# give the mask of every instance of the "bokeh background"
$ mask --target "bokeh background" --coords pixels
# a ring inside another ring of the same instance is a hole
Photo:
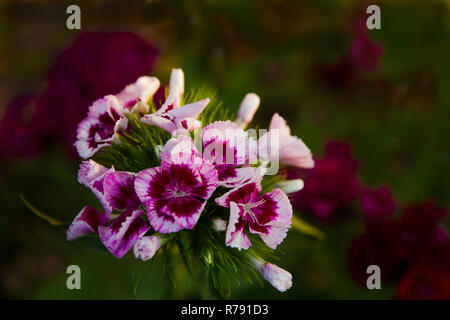
[[[64,233],[33,214],[19,197],[22,193],[37,209],[68,223],[86,203],[96,205],[95,197],[75,179],[79,161],[72,147],[76,126],[93,100],[118,91],[141,75],[152,74],[167,83],[171,67],[183,67],[188,82],[204,83],[216,88],[226,106],[236,109],[247,91],[260,95],[262,103],[254,122],[267,127],[272,113],[279,112],[312,150],[318,164],[312,171],[289,173],[306,178],[305,190],[293,197],[298,216],[320,229],[326,236],[324,241],[292,230],[280,248],[282,253],[277,264],[293,273],[294,286],[283,295],[270,286],[241,284],[233,289],[231,298],[310,299],[384,299],[433,298],[450,299],[450,248],[447,233],[448,220],[445,210],[450,204],[450,4],[447,0],[403,0],[381,1],[313,0],[99,1],[81,1],[81,30],[68,30],[66,9],[73,1],[30,1],[0,1],[0,294],[2,298],[57,299],[162,299],[211,298],[187,278],[181,262],[175,273],[176,288],[168,277],[161,275],[162,266],[155,259],[150,272],[129,255],[120,260],[112,256],[65,240]],[[383,281],[381,290],[368,290],[365,286],[365,267],[370,264],[380,264]],[[370,3],[381,6],[381,30],[367,30],[365,10]],[[68,290],[66,268],[72,264],[80,265],[82,272],[82,290]]]

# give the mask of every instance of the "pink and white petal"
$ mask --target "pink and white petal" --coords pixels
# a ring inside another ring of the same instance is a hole
[[[221,206],[225,207],[229,207],[231,202],[235,202],[239,204],[244,204],[256,202],[257,198],[260,193],[262,188],[261,183],[261,178],[257,177],[248,182],[238,186],[231,190],[226,193],[220,197],[215,199],[216,203],[217,203]]]
[[[283,241],[287,234],[288,228],[288,227],[267,226],[268,232],[266,233],[259,233],[260,237],[267,246],[272,249],[276,249],[277,246]]]
[[[270,123],[269,130],[278,130],[280,139],[282,141],[286,138],[290,137],[291,136],[291,132],[290,128],[287,124],[286,120],[277,113],[275,113],[272,118]]]
[[[169,175],[164,168],[160,166],[143,170],[138,173],[135,179],[134,184],[135,191],[138,197],[142,203],[146,203],[152,200],[162,198],[164,197],[164,192],[166,187],[169,183],[170,179]]]
[[[194,118],[188,118],[182,118],[181,119],[175,118],[175,120],[174,121],[177,128],[181,128],[188,131],[192,131],[197,129],[201,127],[201,122],[198,120]]]
[[[246,222],[245,218],[241,214],[241,209],[236,203],[232,202],[230,204],[230,216],[226,233],[226,245],[230,246],[239,250],[244,249],[248,249],[251,244],[250,240],[245,233],[244,229]]]
[[[170,199],[159,211],[174,218],[178,225],[183,229],[192,229],[196,225],[199,218],[206,204],[206,201],[201,201],[193,197],[190,196],[178,197]]]
[[[277,188],[272,191],[261,196],[264,201],[260,206],[256,207],[262,210],[257,214],[258,224],[263,225],[270,225],[282,227],[290,227],[292,218],[293,211],[292,206],[287,195],[286,195],[281,189]]]
[[[109,251],[118,258],[120,258],[127,253],[138,239],[151,228],[139,217],[146,213],[142,210],[136,210],[134,211],[130,211],[122,214],[118,217],[108,226],[102,226],[98,228],[99,235],[102,242]]]
[[[87,160],[89,161],[83,161],[80,165],[78,173],[78,182],[86,186],[89,186],[91,182],[102,176],[108,172],[108,169],[92,160]]]
[[[280,162],[284,164],[293,166],[301,168],[310,168],[314,167],[314,161],[310,150],[301,139],[297,137],[291,136],[286,138],[280,150]]]
[[[154,256],[161,246],[161,242],[160,237],[156,236],[145,236],[136,241],[133,250],[135,257],[141,259],[142,261],[146,261],[150,259]]]
[[[181,95],[179,91],[179,88],[174,88],[174,90],[169,90],[169,94],[168,94],[167,98],[161,108],[156,111],[155,115],[159,115],[166,114],[170,111],[174,109],[176,109],[180,107],[181,99]]]
[[[245,183],[247,182],[258,174],[258,168],[256,167],[244,167],[242,168],[236,168],[234,169],[235,173],[235,177],[230,177],[224,180],[219,182],[219,185],[226,186],[224,187],[232,188]]]
[[[197,150],[193,141],[190,136],[182,135],[178,135],[178,136],[167,141],[160,154],[162,163],[187,164],[198,166],[203,164],[203,159],[202,161],[201,155]]]
[[[136,82],[127,86],[118,94],[116,96],[123,110],[132,110],[135,105],[140,102],[142,103],[145,112],[149,112],[148,100],[152,97],[159,87],[160,83],[158,79],[154,77],[143,76],[138,78]]]
[[[209,199],[216,188],[218,184],[218,173],[214,166],[207,160],[203,158],[203,162],[198,171],[201,177],[202,182],[201,186],[194,189],[193,194],[204,199]]]
[[[165,114],[160,115],[156,114],[147,114],[141,118],[141,121],[147,124],[148,124],[159,127],[168,132],[171,133],[176,130],[176,126],[173,120],[165,116]]]
[[[136,195],[134,186],[135,174],[128,172],[111,172],[105,176],[103,185],[104,191],[104,195],[105,199],[113,209],[118,210],[134,210],[140,205],[140,201],[137,195]]]
[[[167,215],[161,212],[156,209],[152,209],[151,207],[147,206],[147,213],[148,219],[151,225],[157,232],[165,234],[177,232],[183,229],[183,228],[175,218]]]
[[[106,113],[110,115],[112,119],[116,117],[113,113],[113,111],[120,113],[121,113],[122,108],[120,104],[118,99],[113,95],[108,95],[104,97],[95,101],[89,108],[88,115],[90,117],[98,118],[104,114]]]
[[[69,227],[66,234],[66,240],[70,241],[89,234],[98,232],[98,227],[104,225],[108,221],[108,217],[105,213],[101,212],[90,206],[85,206],[79,213]]]
[[[207,105],[210,101],[209,98],[207,98],[196,102],[181,106],[178,108],[170,110],[168,113],[173,116],[177,119],[192,118],[197,118]]]

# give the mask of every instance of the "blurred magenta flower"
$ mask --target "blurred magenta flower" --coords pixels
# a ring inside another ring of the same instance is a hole
[[[366,218],[374,220],[382,219],[394,213],[396,208],[396,204],[391,192],[390,188],[387,186],[381,186],[380,188],[372,190],[370,189],[365,189],[361,191],[360,200],[361,206]]]
[[[372,225],[369,229],[366,229],[364,233],[352,241],[348,254],[348,266],[351,277],[359,284],[364,287],[366,286],[367,274],[367,267],[371,265],[378,265],[382,271],[381,273],[382,281],[389,281],[395,273],[401,266],[400,261],[393,253],[390,249],[380,230]]]
[[[86,32],[78,36],[72,44],[59,55],[47,75],[47,88],[34,99],[21,97],[11,103],[2,120],[2,128],[0,132],[0,148],[2,157],[15,155],[24,156],[31,156],[36,155],[45,142],[56,137],[62,141],[71,153],[75,155],[75,150],[72,145],[75,141],[77,125],[84,117],[91,103],[111,93],[117,93],[128,84],[134,82],[139,77],[147,74],[152,70],[157,54],[157,49],[141,38],[131,33],[118,33]],[[31,101],[35,104],[33,110],[25,115],[26,107]],[[5,127],[4,123],[8,123],[9,128]]]
[[[13,156],[29,157],[34,156],[39,153],[41,147],[38,135],[34,132],[33,127],[32,118],[36,108],[35,99],[32,95],[27,94],[16,97],[8,106],[0,122],[0,158],[7,158]]]
[[[398,299],[407,300],[450,300],[450,271],[439,268],[432,268],[420,265],[416,265],[409,269],[409,270],[398,283],[396,295]]]
[[[326,144],[325,156],[320,159],[316,159],[314,168],[306,170],[301,170],[296,172],[292,170],[288,172],[288,176],[293,177],[299,177],[304,179],[304,188],[300,191],[291,195],[293,200],[293,205],[297,210],[307,212],[312,214],[320,220],[330,220],[338,210],[349,205],[356,197],[360,189],[360,184],[357,177],[358,164],[352,155],[349,144],[337,141],[331,141]]]
[[[390,247],[397,256],[408,261],[415,261],[419,257],[424,254],[431,248],[444,242],[448,241],[448,237],[442,231],[441,226],[437,223],[445,216],[446,212],[431,202],[422,205],[414,206],[410,206],[404,209],[401,219],[387,221],[382,228]]]

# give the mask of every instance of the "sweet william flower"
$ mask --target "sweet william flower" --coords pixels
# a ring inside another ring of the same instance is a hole
[[[244,98],[240,105],[240,107],[237,114],[236,121],[236,122],[240,128],[246,129],[244,128],[252,121],[253,117],[257,110],[260,104],[260,100],[259,96],[254,93],[248,93]]]
[[[122,115],[122,108],[116,97],[112,95],[109,95],[94,102],[89,109],[88,116],[79,124],[77,132],[77,139],[75,146],[80,156],[81,157],[86,159],[92,156],[100,149],[111,145],[118,131],[127,127],[127,120]]]
[[[147,169],[140,171],[135,181],[135,190],[141,202],[145,204],[149,221],[153,228],[160,233],[170,233],[179,231],[183,229],[192,229],[196,224],[205,205],[207,200],[215,189],[217,182],[217,172],[212,164],[207,160],[199,157],[192,140],[184,135],[168,141],[161,152],[161,166]]]
[[[292,213],[292,207],[286,194],[280,189],[275,189],[271,192],[261,195],[261,178],[256,178],[248,182],[233,189],[215,200],[219,205],[230,208],[230,215],[226,235],[226,245],[240,249],[248,249],[251,244],[250,240],[244,231],[247,224],[250,232],[258,235],[268,247],[275,249],[284,239],[291,225]]]
[[[283,118],[277,113],[275,113],[271,120],[268,132],[259,139],[258,146],[259,157],[262,159],[273,160],[272,158],[278,154],[280,163],[291,166],[301,168],[312,168],[314,165],[314,161],[310,150],[300,138],[291,135],[291,131],[284,118]]]
[[[102,226],[98,227],[98,231],[101,241],[112,254],[118,258],[123,257],[128,252],[138,239],[146,233],[150,228],[141,217],[146,212],[142,210],[135,210],[126,212],[117,217],[109,226]]]
[[[366,217],[372,220],[382,219],[394,213],[396,207],[396,203],[388,186],[383,186],[375,190],[365,189],[361,192],[360,200],[362,209]]]
[[[160,237],[156,236],[145,236],[136,241],[134,245],[133,250],[135,257],[141,259],[142,261],[146,261],[150,259],[154,256],[161,246],[161,241]]]
[[[210,102],[208,98],[196,102],[181,106],[181,102],[184,89],[184,75],[181,69],[173,69],[171,75],[169,89],[169,94],[163,105],[155,113],[146,115],[141,118],[142,122],[162,128],[172,134],[174,132],[178,129],[183,129],[191,131],[200,127],[201,123],[196,119],[207,105]]]

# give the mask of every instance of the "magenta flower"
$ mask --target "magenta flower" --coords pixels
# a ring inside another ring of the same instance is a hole
[[[382,219],[394,213],[396,207],[396,203],[388,186],[383,186],[375,190],[366,189],[361,192],[360,200],[362,209],[367,218],[372,219]]]
[[[157,126],[171,133],[175,132],[178,129],[183,129],[191,131],[200,127],[201,123],[196,119],[200,114],[209,102],[209,99],[204,99],[196,102],[181,106],[182,97],[184,90],[184,75],[181,69],[172,69],[169,88],[169,94],[163,105],[155,113],[146,115],[141,118],[142,122],[152,125]]]
[[[119,32],[83,32],[56,58],[55,63],[51,66],[47,76],[47,87],[36,99],[36,103],[32,118],[28,117],[26,126],[33,136],[30,142],[36,143],[35,148],[50,140],[56,138],[62,141],[70,152],[76,154],[72,144],[76,141],[76,131],[78,123],[84,118],[87,111],[92,102],[103,97],[108,94],[114,94],[122,90],[124,86],[135,81],[139,77],[150,73],[156,60],[157,50],[154,46],[135,34]]]
[[[347,53],[349,58],[353,63],[357,69],[365,71],[372,71],[376,69],[383,54],[384,50],[380,44],[372,42],[366,34],[362,34],[357,36],[351,45]]]
[[[198,156],[191,139],[184,136],[168,141],[161,152],[161,166],[140,171],[135,181],[135,189],[140,201],[146,205],[149,222],[156,231],[163,233],[169,233],[176,232],[182,229],[192,229],[196,224],[205,205],[207,200],[215,189],[217,182],[217,172],[214,167],[209,161]]]
[[[140,217],[146,212],[142,210],[136,210],[134,211],[129,211],[122,214],[118,217],[108,226],[102,226],[98,227],[98,232],[101,240],[107,249],[118,258],[120,258],[128,252],[138,239],[146,233],[151,228]]]
[[[76,217],[68,229],[66,235],[67,240],[70,241],[89,234],[94,233],[98,233],[99,226],[103,226],[109,220],[109,216],[102,212],[97,210],[90,206],[85,206]]]
[[[102,148],[109,146],[113,141],[117,132],[122,129],[125,129],[127,125],[127,120],[122,115],[122,109],[116,97],[112,95],[109,95],[94,102],[90,109],[87,117],[79,124],[77,132],[77,139],[75,146],[80,156],[85,159],[90,157]]]
[[[271,120],[268,132],[259,139],[258,146],[259,157],[262,159],[272,160],[273,157],[279,156],[279,162],[283,164],[300,168],[312,168],[314,165],[314,161],[310,150],[300,138],[291,135],[291,131],[286,122],[279,114],[275,113]]]
[[[319,220],[330,220],[338,210],[350,204],[355,198],[359,192],[360,186],[357,176],[357,171],[358,165],[351,154],[349,145],[343,142],[332,141],[326,144],[326,152],[324,157],[315,161],[315,166],[313,169],[296,172],[291,172],[292,176],[300,177],[304,179],[304,188],[292,196],[293,204],[296,209],[314,214]]]
[[[267,246],[274,249],[283,241],[291,225],[292,213],[292,207],[286,194],[280,189],[275,189],[271,192],[261,195],[261,178],[256,178],[251,181],[237,187],[216,199],[216,202],[223,207],[230,207],[230,215],[226,235],[226,245],[240,249],[248,249],[251,244],[250,240],[244,231],[247,224],[251,233],[258,234]]]
[[[388,242],[394,253],[399,257],[405,260],[410,261],[416,260],[421,257],[426,255],[427,252],[438,245],[448,241],[448,236],[442,229],[439,224],[439,220],[446,216],[446,211],[438,207],[434,203],[430,202],[422,205],[410,206],[405,209],[401,218],[396,220],[388,221],[384,226],[383,231]]]

